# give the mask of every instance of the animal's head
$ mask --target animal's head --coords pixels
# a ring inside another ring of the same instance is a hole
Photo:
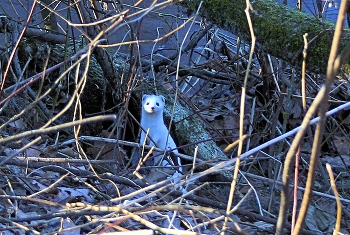
[[[160,95],[143,95],[142,102],[142,108],[148,113],[154,113],[160,111],[162,112],[164,108],[165,102],[165,100],[164,96]]]

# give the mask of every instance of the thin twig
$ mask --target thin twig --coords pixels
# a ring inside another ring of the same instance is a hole
[[[97,116],[84,119],[71,122],[69,122],[59,125],[42,129],[41,129],[26,131],[22,133],[5,138],[1,139],[0,140],[0,145],[3,145],[9,142],[19,140],[17,139],[26,138],[31,136],[47,134],[53,132],[57,132],[61,130],[79,125],[82,125],[95,122],[101,122],[110,120],[111,121],[116,120],[116,115],[100,115],[102,116]],[[3,164],[1,161],[0,165]]]
[[[337,210],[337,216],[335,228],[333,232],[333,235],[338,235],[338,233],[340,229],[341,220],[342,214],[342,205],[340,200],[339,195],[335,182],[334,176],[332,170],[332,169],[329,163],[327,163],[326,166],[326,168],[328,172],[330,179],[331,186],[333,190],[335,198],[336,198]]]
[[[19,46],[19,45],[22,40],[24,33],[28,27],[31,20],[32,15],[33,15],[36,4],[36,0],[33,1],[32,6],[27,18],[26,23],[17,41],[16,40],[16,44],[14,47],[12,51],[6,67],[2,80],[0,90],[2,94],[2,90],[3,91],[6,80],[6,78],[10,68],[11,62],[15,55],[16,51]]]
[[[307,128],[312,117],[316,111],[324,95],[325,87],[323,87],[319,92],[316,97],[314,101],[311,105],[304,118],[299,130],[294,139],[286,156],[283,173],[282,179],[283,185],[281,193],[281,198],[279,214],[277,223],[276,228],[276,235],[281,235],[285,233],[283,231],[285,226],[287,215],[287,211],[289,203],[288,197],[289,193],[289,177],[291,165],[293,159],[303,137],[306,132]]]
[[[253,24],[250,15],[250,10],[253,10],[249,0],[246,0],[246,7],[245,12],[250,31],[251,40],[250,53],[243,85],[242,90],[240,106],[240,111],[239,134],[239,143],[237,155],[240,156],[243,150],[244,130],[245,105],[247,83],[249,75],[255,48],[256,38],[254,32]],[[239,170],[240,163],[240,159],[238,157],[235,165],[233,178],[231,184],[229,198],[227,202],[227,206],[226,211],[228,215],[230,211],[233,201],[234,194]],[[224,235],[229,217],[225,217],[224,223],[222,227],[222,231],[221,234]]]
[[[293,235],[297,235],[300,234],[302,226],[304,222],[306,216],[309,203],[311,196],[312,188],[314,183],[315,175],[316,165],[319,160],[319,156],[321,151],[321,145],[323,137],[324,129],[326,121],[326,112],[328,108],[328,101],[330,88],[333,81],[335,75],[339,69],[339,65],[335,67],[335,62],[337,59],[338,52],[340,47],[342,31],[347,9],[348,4],[348,0],[342,0],[339,12],[331,48],[327,69],[325,89],[325,92],[321,99],[320,108],[319,114],[320,120],[316,128],[312,151],[310,161],[309,170],[307,178],[306,187],[305,185],[306,190],[302,201],[300,210]]]

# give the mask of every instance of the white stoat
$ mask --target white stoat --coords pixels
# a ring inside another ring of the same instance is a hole
[[[177,147],[173,139],[169,133],[167,128],[164,123],[163,112],[165,104],[165,100],[164,96],[160,95],[143,95],[142,102],[142,106],[141,119],[140,123],[143,129],[147,131],[149,128],[149,137],[156,143],[153,143],[148,137],[146,143],[151,146],[156,146],[159,148],[168,150],[170,149],[174,149],[173,151],[175,154],[179,152],[176,149]],[[176,169],[178,169],[173,176],[175,183],[179,182],[181,176],[180,172],[182,171],[181,162],[179,157],[177,157],[177,165]],[[141,145],[145,144],[145,140],[146,134],[142,129],[141,134],[140,143]],[[155,163],[158,164],[162,159],[163,155],[155,158]],[[163,166],[169,166],[169,162],[166,160],[162,160],[161,164]],[[168,159],[172,162],[170,158]]]
[[[142,102],[142,106],[141,121],[140,123],[143,129],[147,131],[149,128],[149,135],[155,143],[153,143],[148,137],[146,144],[152,146],[156,146],[159,148],[168,150],[171,149],[176,149],[172,152],[176,153],[175,154],[179,152],[176,150],[177,147],[173,139],[169,133],[167,128],[164,123],[163,114],[165,103],[165,98],[161,95],[143,95]],[[143,130],[141,133],[140,144],[144,144],[146,134]],[[162,156],[155,158],[155,162],[158,164]]]

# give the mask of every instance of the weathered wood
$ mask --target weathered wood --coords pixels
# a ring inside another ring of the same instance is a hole
[[[333,23],[319,19],[314,16],[296,10],[272,0],[256,0],[250,1],[253,9],[250,13],[258,45],[272,55],[282,59],[294,65],[301,66],[302,60],[302,51],[304,46],[303,35],[308,32],[309,48],[307,58],[307,69],[316,72],[325,72],[329,55],[331,43],[335,25]],[[249,42],[251,37],[245,12],[246,4],[246,0],[213,0],[209,1],[204,1],[200,11],[201,15],[222,28],[228,30],[234,34]],[[190,1],[183,1],[180,3],[191,11],[196,11],[201,0],[192,0]],[[343,37],[343,43],[349,42],[350,37],[350,33],[345,31]],[[349,70],[350,58],[344,64],[343,69]]]

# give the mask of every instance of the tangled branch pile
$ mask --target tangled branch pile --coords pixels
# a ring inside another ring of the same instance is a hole
[[[251,53],[252,45],[206,21],[197,14],[187,15],[183,6],[170,5],[171,1],[128,4],[117,1],[103,2],[92,1],[87,5],[81,1],[34,1],[32,8],[19,7],[19,1],[14,4],[0,3],[1,9],[8,9],[0,17],[0,31],[4,42],[1,46],[0,153],[1,211],[0,230],[7,234],[100,234],[116,232],[123,234],[151,234],[155,231],[166,234],[271,234],[275,232],[281,200],[283,163],[294,137],[294,129],[300,126],[305,115],[302,102],[301,77],[306,76],[306,107],[310,107],[326,78],[322,73],[303,73],[301,69],[268,54],[260,45]],[[318,166],[313,195],[302,234],[325,234],[333,231],[335,224],[340,224],[344,231],[349,230],[350,177],[349,172],[349,111],[341,109],[336,115],[329,117],[323,137],[322,154]],[[132,161],[133,153],[141,147],[138,143],[141,95],[161,92],[167,99],[166,119],[178,144],[184,170],[180,184],[189,192],[182,194],[170,180],[157,178],[157,166],[143,166],[136,171]],[[299,151],[300,162],[296,169],[299,186],[294,197],[288,199],[291,203],[299,200],[305,188],[314,136],[315,127],[310,125]],[[332,85],[330,96],[330,108],[338,107],[349,99],[348,75],[340,72]],[[336,203],[324,165],[328,161],[332,166],[343,209],[341,222],[336,222]],[[236,147],[230,144],[241,138],[240,131],[246,133],[244,143]],[[283,227],[291,232],[292,218]],[[23,12],[29,13],[28,20],[21,18]],[[291,209],[285,216],[295,216]],[[238,161],[237,155],[243,160],[239,166]],[[292,184],[283,187],[293,188]]]

